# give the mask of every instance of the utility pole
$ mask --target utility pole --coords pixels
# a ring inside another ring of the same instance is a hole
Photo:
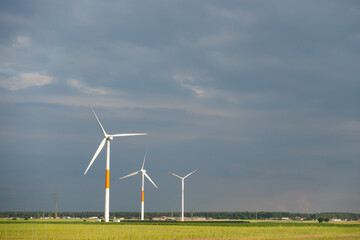
[[[55,219],[57,219],[58,205],[58,192],[56,192],[55,195]]]

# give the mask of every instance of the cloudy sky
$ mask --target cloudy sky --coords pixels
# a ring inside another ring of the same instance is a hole
[[[145,186],[145,211],[179,211],[181,207],[181,181],[169,174],[168,170],[183,176],[195,169],[199,170],[186,180],[185,203],[187,211],[262,211],[319,212],[329,211],[360,212],[360,93],[360,1],[281,1],[81,1],[2,1],[0,7],[0,211],[54,210],[54,195],[58,191],[60,211],[104,211],[105,148],[87,174],[83,174],[103,137],[100,129],[88,106],[92,105],[108,133],[148,132],[148,136],[117,138],[111,142],[110,211],[139,211],[141,176],[119,180],[120,177],[140,169],[145,152],[149,151],[145,168],[160,189],[155,189],[148,181]]]

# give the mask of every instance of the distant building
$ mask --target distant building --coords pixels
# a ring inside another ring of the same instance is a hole
[[[192,218],[188,218],[185,220],[192,221],[204,221],[208,220],[204,217],[190,217]]]
[[[153,221],[181,221],[181,218],[177,217],[171,217],[161,216],[163,217],[152,218]],[[205,221],[208,219],[204,217],[186,217],[185,216],[184,221]],[[212,219],[211,217],[210,219]]]
[[[339,222],[343,220],[341,219],[334,218],[330,219],[330,221]]]
[[[151,219],[154,221],[169,221],[169,219],[174,219],[174,218],[163,216],[162,217],[154,218]]]

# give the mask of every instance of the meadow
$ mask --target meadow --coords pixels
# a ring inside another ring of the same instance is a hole
[[[343,222],[337,223],[331,222],[327,223],[307,222],[285,221],[252,221],[249,223],[194,223],[190,222],[182,223],[181,222],[173,223],[162,222],[158,223],[144,222],[146,223],[132,222],[110,223],[86,222],[79,220],[18,220],[14,221],[4,219],[0,221],[0,239],[360,239],[360,222]]]

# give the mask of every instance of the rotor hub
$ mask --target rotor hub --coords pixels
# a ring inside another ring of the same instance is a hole
[[[113,136],[109,135],[104,136],[107,138],[105,139],[112,140],[113,140]]]

